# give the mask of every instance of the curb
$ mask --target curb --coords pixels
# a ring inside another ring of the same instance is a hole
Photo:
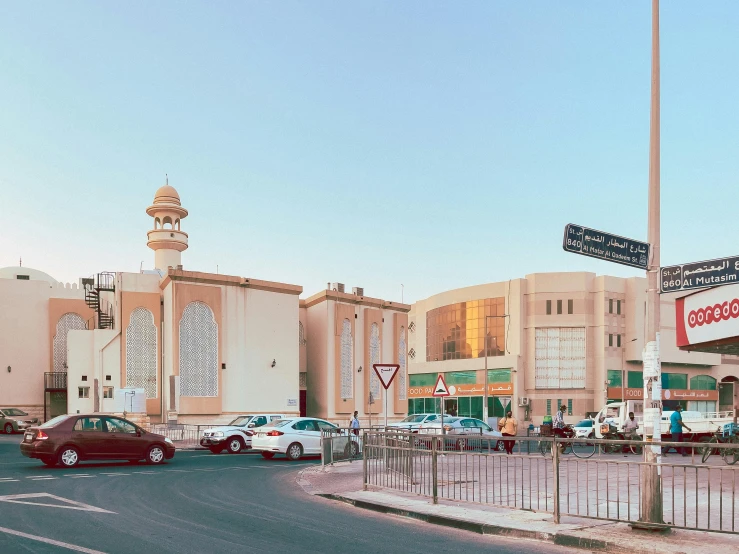
[[[299,482],[306,492],[320,497],[345,503],[360,508],[384,514],[402,516],[435,525],[468,531],[483,535],[490,535],[541,541],[551,543],[556,545],[593,551],[619,553],[628,552],[632,554],[686,554],[685,550],[678,548],[635,548],[633,542],[620,542],[579,536],[564,532],[548,533],[518,529],[469,521],[451,517],[427,514],[410,510],[396,508],[379,503],[348,498],[339,494],[314,492],[305,489],[313,487],[301,477]]]

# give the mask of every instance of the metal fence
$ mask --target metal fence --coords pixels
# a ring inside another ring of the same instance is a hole
[[[640,497],[646,474],[657,470],[661,483],[664,526],[739,534],[739,501],[737,497],[739,466],[726,465],[719,455],[711,456],[704,465],[700,455],[706,443],[650,443],[652,448],[684,447],[689,453],[687,459],[674,454],[663,457],[661,464],[646,464],[641,454],[630,453],[630,446],[643,448],[646,443],[634,441],[516,437],[516,447],[511,455],[498,451],[488,438],[472,438],[468,435],[421,435],[413,433],[365,432],[363,436],[363,464],[364,486],[381,487],[431,497],[436,504],[440,498],[552,513],[556,523],[564,515],[622,522],[638,522],[641,517]],[[711,444],[717,454],[723,449],[736,449],[737,445]]]
[[[188,424],[145,424],[140,426],[146,431],[162,435],[172,440],[175,445],[179,448],[187,448],[198,447],[200,439],[204,430],[213,427],[213,424],[194,425]]]

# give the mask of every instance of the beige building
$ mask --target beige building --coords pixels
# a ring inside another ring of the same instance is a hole
[[[568,406],[568,422],[599,410],[607,399],[638,398],[642,393],[642,350],[644,346],[645,296],[646,278],[619,278],[580,272],[576,273],[540,273],[509,281],[447,291],[414,304],[409,315],[409,413],[439,410],[439,402],[431,397],[438,374],[443,374],[452,394],[446,402],[447,410],[457,414],[482,418],[484,413],[485,363],[488,368],[488,417],[500,417],[508,406],[522,420],[540,423],[545,415],[553,415],[559,404]],[[680,351],[676,341],[675,294],[662,296],[661,354],[665,410],[681,402],[685,408],[709,412],[732,408],[733,381],[739,373],[739,358],[713,353]]]

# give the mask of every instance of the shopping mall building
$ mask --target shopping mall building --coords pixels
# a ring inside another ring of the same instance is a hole
[[[599,276],[587,272],[530,274],[521,279],[462,288],[437,294],[414,304],[408,318],[409,413],[436,411],[440,403],[431,396],[439,373],[443,375],[452,395],[446,401],[447,412],[482,418],[485,392],[485,367],[488,373],[488,417],[500,417],[509,406],[521,421],[541,422],[545,415],[553,415],[559,405],[566,405],[568,423],[600,409],[605,401],[643,397],[642,356],[645,323],[646,279]],[[682,315],[689,297],[676,303],[677,293],[661,295],[661,350],[664,409],[669,410],[680,404],[686,409],[710,412],[734,409],[734,383],[739,375],[739,358],[727,347],[696,338],[704,347],[689,344],[685,331],[690,310]],[[731,287],[719,287],[714,294],[730,294]]]

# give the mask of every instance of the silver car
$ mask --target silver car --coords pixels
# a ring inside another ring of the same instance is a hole
[[[29,414],[16,408],[0,408],[0,429],[6,434],[12,434],[18,432],[22,432],[26,429],[39,423],[38,418],[33,418],[29,416]]]

